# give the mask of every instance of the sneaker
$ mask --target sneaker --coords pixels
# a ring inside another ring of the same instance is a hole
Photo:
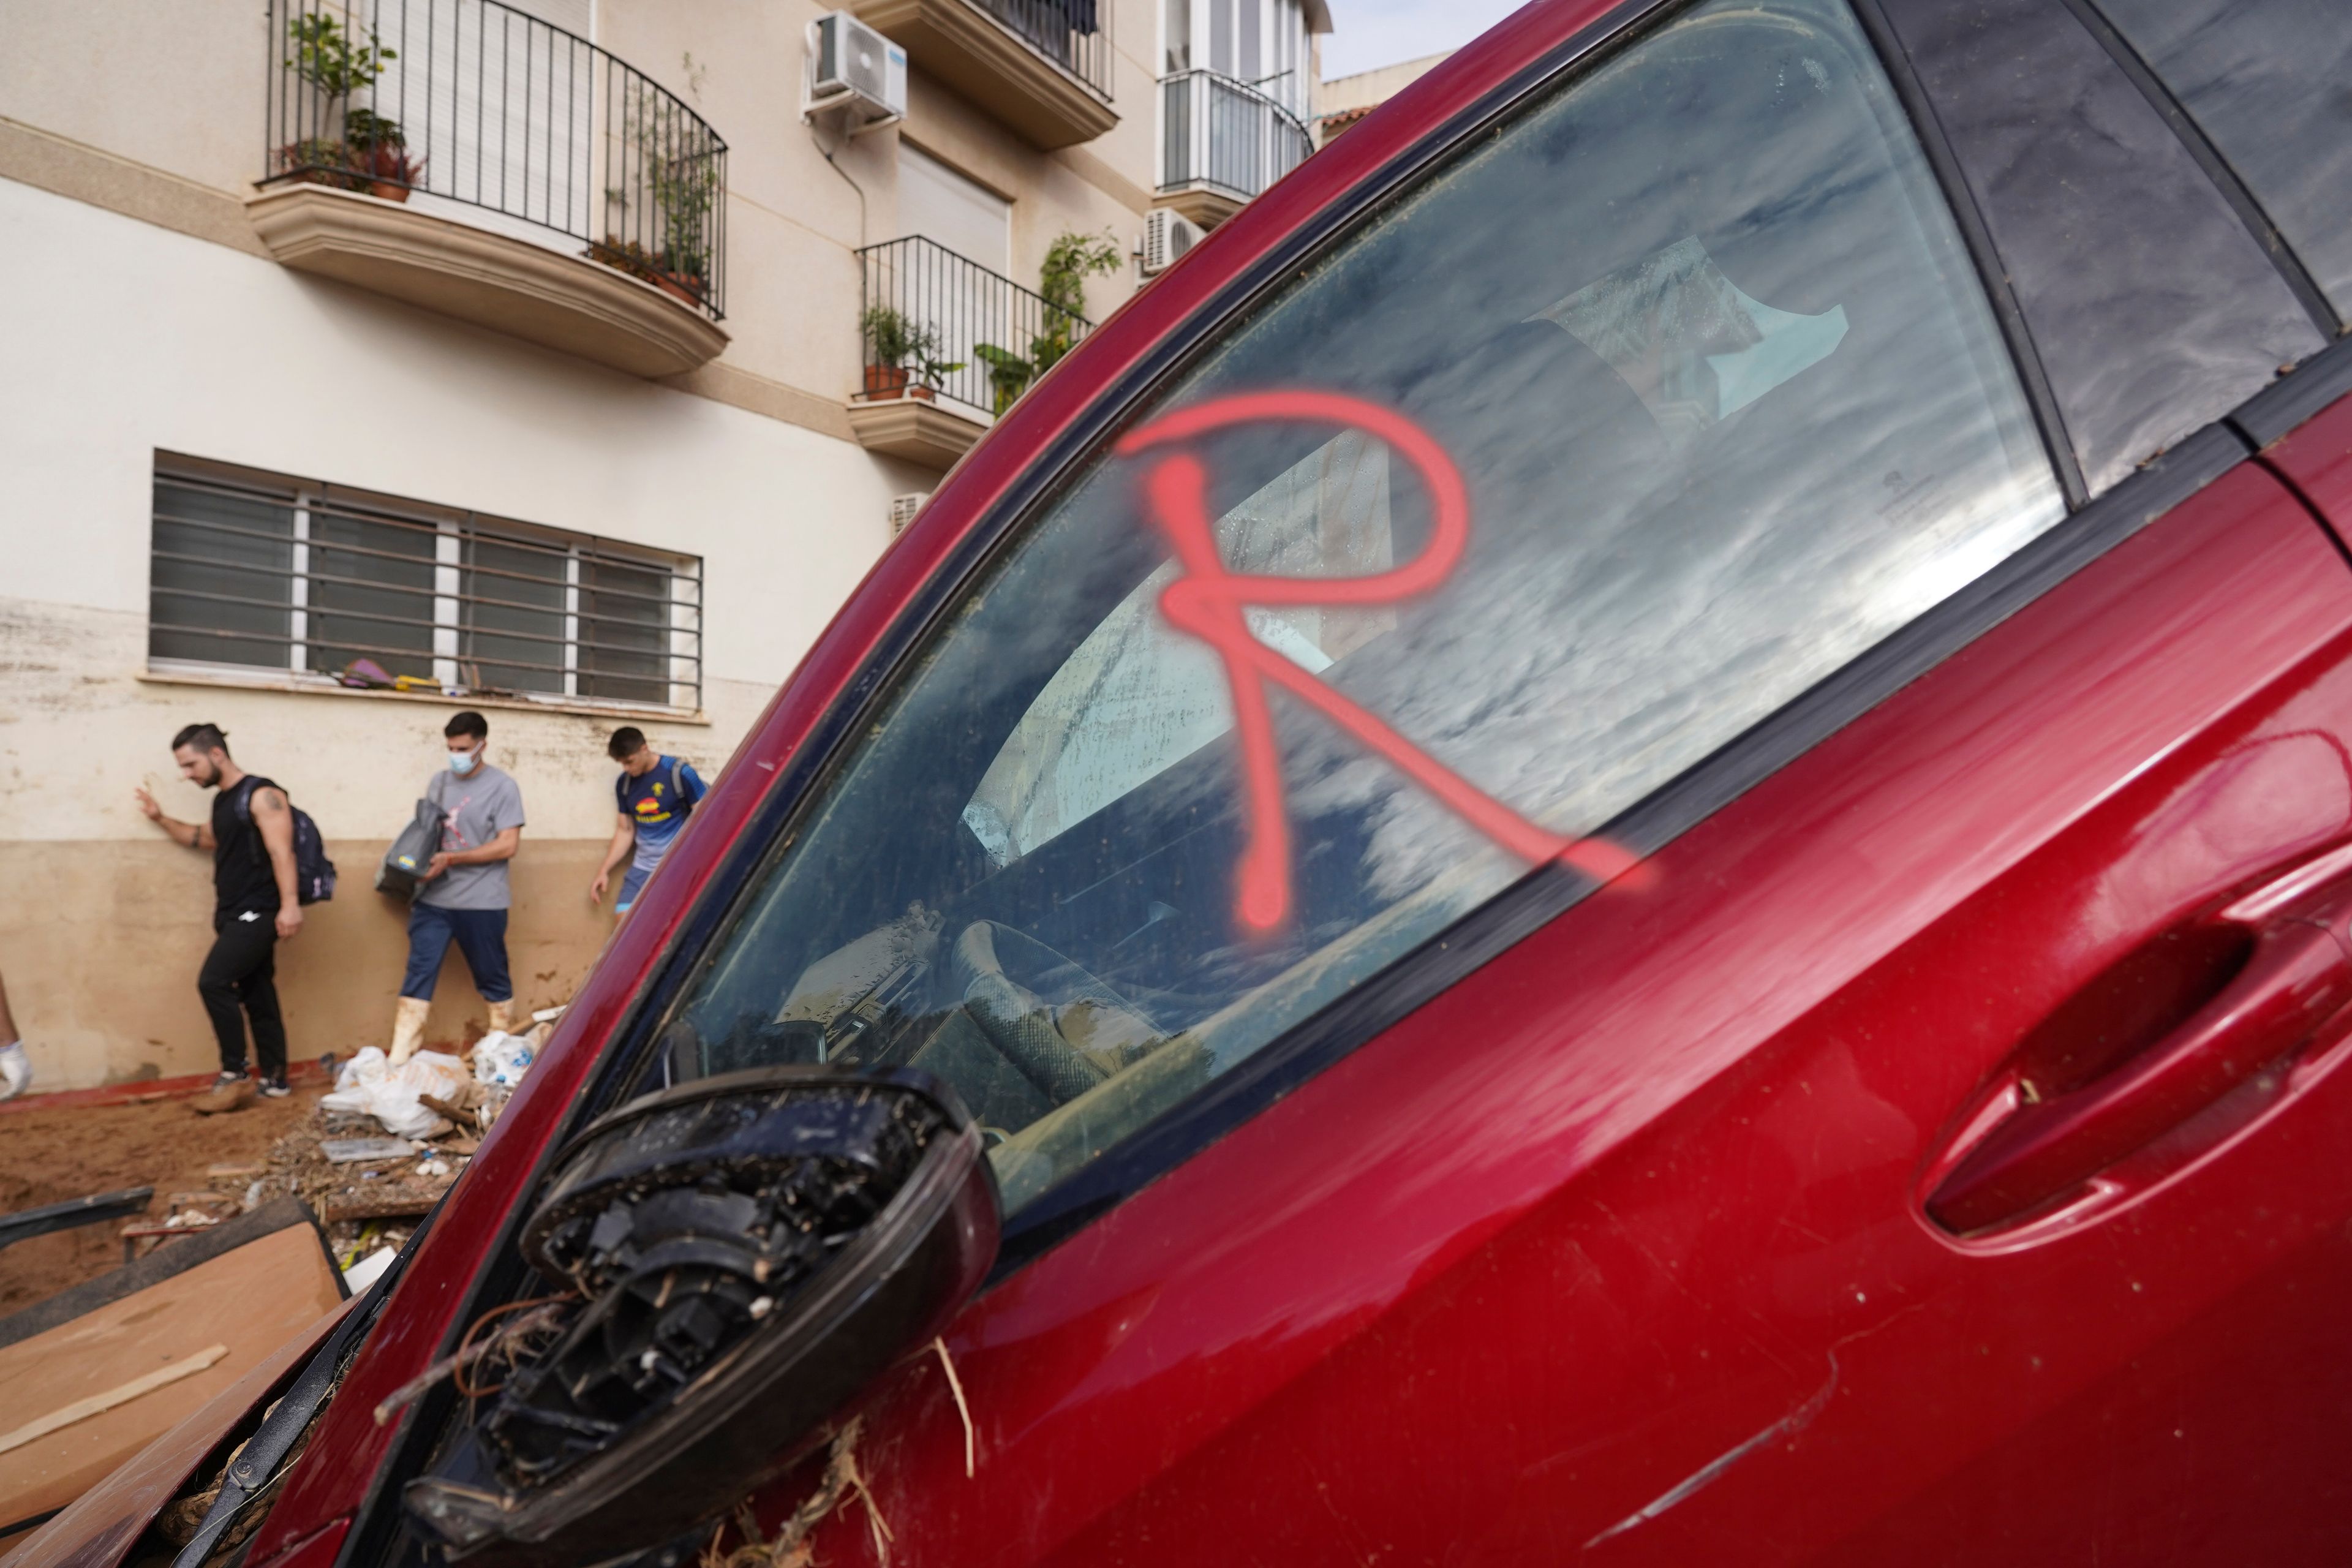
[[[236,1110],[255,1098],[255,1086],[244,1073],[222,1072],[212,1089],[188,1101],[192,1110],[200,1114],[209,1115]]]
[[[21,1040],[0,1047],[0,1100],[8,1100],[25,1092],[32,1081],[32,1070]]]
[[[287,1098],[290,1093],[290,1088],[284,1077],[280,1076],[263,1079],[260,1091],[264,1097],[273,1099]]]

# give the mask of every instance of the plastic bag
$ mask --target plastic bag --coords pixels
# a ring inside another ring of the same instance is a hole
[[[534,1040],[530,1037],[494,1032],[484,1036],[472,1049],[475,1077],[480,1083],[510,1087],[521,1080],[537,1055]]]
[[[362,1049],[339,1068],[334,1089],[321,1099],[321,1107],[330,1110],[358,1114],[367,1114],[369,1088],[383,1078],[389,1069],[387,1054],[380,1047],[370,1046]]]
[[[421,1094],[451,1100],[471,1079],[461,1058],[442,1052],[420,1051],[396,1069],[379,1047],[365,1047],[339,1070],[336,1089],[320,1101],[327,1110],[372,1115],[394,1137],[428,1138],[448,1130],[448,1121],[420,1104]]]
[[[470,1079],[464,1061],[454,1056],[430,1050],[418,1052],[405,1063],[386,1074],[371,1090],[370,1112],[394,1135],[425,1139],[449,1130],[447,1120],[421,1105],[419,1097],[426,1092],[446,1100],[463,1088]]]

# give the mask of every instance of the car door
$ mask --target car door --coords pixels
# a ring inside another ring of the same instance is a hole
[[[1100,373],[1093,405],[1050,431],[1015,413],[919,525],[968,531],[890,658],[842,707],[831,751],[772,728],[749,747],[779,792],[593,1090],[604,1103],[660,1080],[810,1057],[935,1072],[988,1127],[1008,1226],[997,1278],[930,1354],[894,1371],[810,1468],[753,1500],[769,1534],[821,1492],[821,1559],[970,1563],[1704,1561],[2328,1560],[2347,1518],[2326,1437],[2347,1389],[2328,1353],[2352,1186],[2325,1154],[2347,1130],[2339,852],[2352,840],[2352,574],[2310,512],[2221,418],[2319,333],[2215,187],[2173,184],[2174,254],[2049,222],[2051,195],[2085,166],[2026,158],[1965,100],[2001,69],[1902,9],[1828,0],[1706,0],[1680,5],[1538,7],[1432,82],[1422,101],[1464,104],[1407,147],[1362,127],[1289,208],[1276,195],[1155,289],[1208,290],[1192,321],[1115,320],[1033,397]],[[1079,451],[1014,507],[975,504],[1002,443]],[[2104,118],[2053,152],[2184,149]],[[2112,298],[2167,287],[2164,329],[2118,332]],[[2179,288],[2179,256],[2221,269],[2228,288]]]
[[[2071,10],[2019,10],[2050,69],[2020,86],[1948,7],[1675,7],[1563,47],[1567,75],[1471,127],[1418,189],[1281,261],[1292,281],[1219,329],[948,614],[677,1016],[713,1068],[758,1059],[774,1005],[855,1054],[925,942],[955,946],[962,1008],[919,1046],[995,1126],[1011,1226],[1002,1277],[940,1348],[866,1405],[856,1458],[875,1509],[843,1510],[819,1551],[957,1562],[1843,1560],[2324,1559],[2344,1544],[2326,1426],[2347,1391],[2326,1355],[2352,1194],[2323,1154],[2352,1112],[2337,1077],[2346,950],[2331,901],[2352,822],[2352,579],[2315,519],[2219,418],[2322,339],[2228,201]],[[1090,1089],[1040,1110],[989,1047],[1024,1016],[1082,1049],[1117,1003],[1181,1010],[1191,1023]],[[2050,222],[2050,191],[2099,174],[2102,141],[2176,241]],[[888,834],[931,815],[970,829],[973,872],[930,871]],[[1512,870],[1515,822],[1550,832],[1567,862],[1616,879]],[[1440,553],[1450,473],[1477,521],[1442,574],[1395,575]],[[2074,105],[2088,121],[2036,166],[2012,128]],[[2118,332],[2128,305],[2169,290],[2164,331]]]

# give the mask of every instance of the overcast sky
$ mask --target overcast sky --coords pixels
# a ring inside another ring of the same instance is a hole
[[[1362,71],[1460,47],[1517,8],[1524,0],[1331,0],[1335,32],[1323,39],[1322,74],[1327,79]]]

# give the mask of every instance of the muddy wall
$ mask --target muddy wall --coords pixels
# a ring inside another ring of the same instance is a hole
[[[211,856],[178,847],[138,812],[132,791],[142,784],[179,820],[205,820],[214,796],[179,779],[167,743],[179,725],[200,720],[223,724],[240,763],[278,781],[319,823],[341,879],[336,898],[309,910],[306,931],[278,952],[279,986],[298,1058],[385,1043],[405,955],[406,903],[372,891],[376,863],[446,752],[440,728],[462,704],[450,700],[203,686],[157,679],[143,669],[143,617],[11,598],[0,590],[0,785],[13,807],[0,820],[0,965],[42,1092],[210,1070],[216,1055],[194,982],[210,939]],[[520,1000],[533,1007],[565,1000],[591,966],[612,930],[611,901],[592,907],[586,892],[614,826],[613,765],[603,751],[619,715],[489,707],[489,758],[520,783],[529,820],[513,875],[509,955]],[[754,682],[713,681],[708,718],[636,717],[658,749],[687,757],[712,779],[769,693]],[[483,1006],[453,949],[428,1026],[432,1038],[457,1043],[481,1028]]]
[[[210,856],[181,849],[157,836],[154,841],[0,842],[0,885],[30,893],[0,905],[0,957],[13,1008],[33,1050],[39,1090],[210,1071],[215,1047],[194,983],[210,940]],[[327,846],[344,879],[334,900],[309,908],[302,934],[278,947],[277,973],[292,1055],[299,1058],[386,1043],[405,955],[406,901],[371,891],[369,873],[383,842],[341,839]],[[534,1008],[567,999],[593,962],[613,925],[609,901],[602,911],[589,906],[584,891],[604,847],[601,841],[530,839],[514,864],[509,951],[519,1001]],[[453,947],[437,989],[427,1038],[455,1044],[481,1033],[484,1007]]]

